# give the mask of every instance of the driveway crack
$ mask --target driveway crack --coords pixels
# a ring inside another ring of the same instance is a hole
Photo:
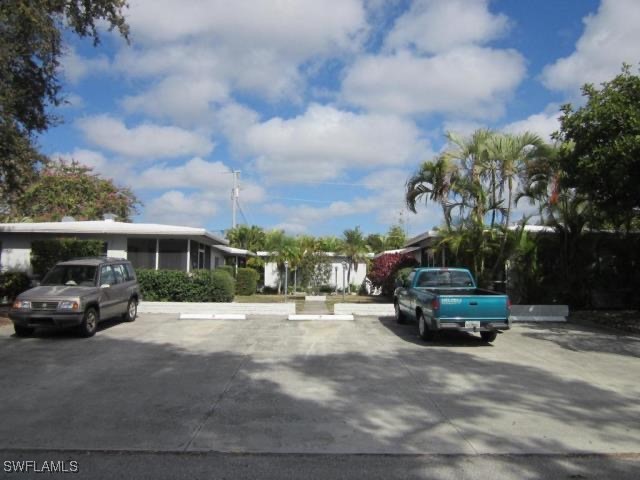
[[[203,418],[199,423],[183,450],[185,452],[189,450],[197,436],[199,435],[202,429],[207,422],[215,413],[218,406],[229,390],[233,382],[242,368],[247,362],[249,358],[249,352],[254,345],[249,345],[246,352],[244,354],[242,359],[238,364],[232,375],[226,383],[224,388],[210,409],[206,413]]]

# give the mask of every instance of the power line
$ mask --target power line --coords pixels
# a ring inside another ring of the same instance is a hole
[[[270,196],[271,199],[280,200],[295,201],[305,203],[331,204],[341,200],[328,201],[314,200],[308,199],[304,199],[289,197],[284,197]]]

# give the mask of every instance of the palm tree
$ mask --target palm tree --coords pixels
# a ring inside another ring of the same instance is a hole
[[[432,202],[441,204],[447,228],[451,226],[451,211],[454,205],[450,200],[450,195],[453,189],[455,192],[457,182],[460,178],[458,165],[451,159],[445,156],[441,156],[432,161],[428,161],[423,163],[415,174],[407,180],[405,190],[405,197],[406,205],[411,212],[417,213],[416,207],[418,200],[424,199],[425,203]]]
[[[343,231],[343,242],[342,253],[346,256],[348,265],[348,272],[347,276],[348,282],[348,287],[350,292],[351,278],[350,278],[352,267],[352,265],[357,272],[357,264],[366,260],[366,255],[369,251],[368,246],[359,226],[356,226],[355,229],[348,229]]]
[[[496,135],[490,141],[490,151],[492,160],[491,164],[497,166],[498,192],[502,197],[506,189],[507,196],[502,221],[503,231],[500,249],[491,273],[494,277],[504,261],[512,208],[513,203],[514,185],[515,180],[520,176],[526,165],[542,154],[546,153],[545,144],[538,135],[527,132],[519,135],[506,134]]]
[[[268,253],[268,261],[276,263],[278,272],[278,294],[280,294],[283,280],[285,273],[285,261],[290,262],[295,254],[295,239],[285,234],[285,232],[281,230],[273,230],[266,233],[265,244],[265,248]]]

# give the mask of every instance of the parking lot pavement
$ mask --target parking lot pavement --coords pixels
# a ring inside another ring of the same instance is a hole
[[[14,337],[11,326],[0,326],[0,451],[43,449],[83,451],[172,452],[253,452],[257,454],[438,454],[453,455],[512,454],[625,454],[640,453],[640,339],[573,325],[520,325],[498,337],[494,345],[483,343],[478,336],[450,334],[428,345],[418,340],[412,325],[398,326],[389,318],[360,317],[354,322],[290,322],[276,318],[251,318],[245,321],[177,320],[175,316],[145,315],[133,323],[108,323],[92,339],[80,339],[67,332],[45,332],[26,339]]]

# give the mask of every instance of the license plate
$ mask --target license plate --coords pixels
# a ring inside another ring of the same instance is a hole
[[[480,321],[465,321],[465,328],[480,328]]]

